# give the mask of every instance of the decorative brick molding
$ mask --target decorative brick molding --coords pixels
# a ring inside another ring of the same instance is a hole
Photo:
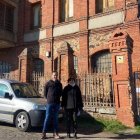
[[[54,55],[57,56],[57,49],[58,51],[60,47],[63,46],[64,41],[68,43],[72,49],[72,50],[77,52],[78,50],[79,52],[79,39],[67,39],[63,41],[60,41],[54,42]]]
[[[112,32],[107,32],[103,34],[90,34],[89,39],[89,46],[90,48],[94,48],[99,47],[99,46],[104,44],[108,44],[108,42],[112,34]]]
[[[110,51],[112,54],[112,68],[113,72],[112,75],[114,87],[115,101],[116,107],[116,111],[117,119],[127,126],[132,127],[134,127],[135,123],[136,115],[136,107],[133,101],[135,100],[135,94],[131,92],[134,92],[134,88],[132,74],[132,65],[131,61],[132,61],[131,55],[133,46],[133,41],[125,31],[119,28],[112,34],[112,36],[109,42],[110,50]]]

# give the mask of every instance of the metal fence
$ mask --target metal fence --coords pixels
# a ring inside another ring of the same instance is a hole
[[[34,87],[40,94],[41,95],[43,96],[44,94],[44,89],[45,83],[49,80],[50,76],[47,74],[44,75],[44,73],[38,72],[33,72],[30,79],[30,82]]]
[[[135,86],[136,94],[136,98],[137,108],[138,116],[140,116],[140,71],[135,71],[137,72],[134,72]]]
[[[19,80],[19,75],[12,73],[0,73],[0,79],[4,79],[15,80]]]
[[[112,77],[110,74],[104,73],[95,73],[91,74],[86,74],[78,76],[78,77],[76,80],[76,81],[80,88],[82,93],[84,105],[85,110],[102,113],[113,114],[115,114],[114,97],[113,90]],[[44,93],[44,88],[45,84],[50,78],[49,74],[45,74],[45,75],[42,73],[33,72],[30,78],[30,82],[35,88],[43,97]],[[18,80],[18,76],[16,76],[12,74],[2,74],[4,75],[0,75],[0,78],[13,79]]]
[[[114,99],[112,79],[111,75],[106,73],[94,73],[92,74],[86,74],[77,79],[77,82],[80,87],[83,97],[84,105],[86,110],[90,110],[96,112],[112,114],[115,114],[114,101]]]

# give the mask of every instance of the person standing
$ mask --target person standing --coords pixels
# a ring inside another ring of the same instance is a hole
[[[60,137],[58,133],[58,115],[60,107],[60,98],[62,94],[62,85],[61,83],[57,78],[58,75],[57,72],[53,71],[51,80],[50,80],[45,84],[45,88],[44,95],[47,100],[46,109],[46,114],[43,127],[42,134],[42,139],[46,139],[47,138],[46,134],[48,130],[49,123],[51,119],[52,116],[53,118],[53,124],[54,132],[53,134],[54,138],[59,139]]]
[[[74,137],[77,138],[77,113],[82,110],[83,106],[82,98],[80,88],[75,83],[75,79],[73,78],[69,78],[68,81],[68,85],[64,87],[64,89],[62,93],[62,102],[61,107],[65,109],[66,116],[67,128],[67,136],[68,138],[72,137],[70,135],[72,131],[74,133]]]

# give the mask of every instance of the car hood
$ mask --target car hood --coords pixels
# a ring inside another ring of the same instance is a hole
[[[46,104],[46,99],[44,98],[24,98],[23,100],[31,102],[35,104],[47,105]]]

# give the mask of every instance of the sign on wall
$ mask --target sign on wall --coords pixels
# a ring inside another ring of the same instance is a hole
[[[119,63],[124,63],[124,56],[116,56],[116,62]]]

